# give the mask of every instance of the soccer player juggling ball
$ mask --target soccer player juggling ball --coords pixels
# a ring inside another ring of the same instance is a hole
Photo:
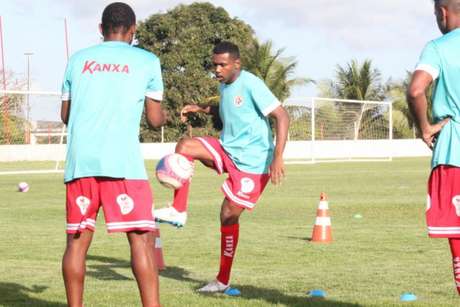
[[[139,127],[143,109],[150,125],[158,127],[164,124],[166,116],[160,105],[163,94],[163,85],[159,60],[154,54],[130,45],[136,31],[136,19],[133,10],[125,3],[115,2],[104,8],[100,30],[105,40],[100,44],[77,52],[69,59],[64,78],[61,116],[68,129],[68,143],[65,173],[67,221],[67,246],[63,257],[62,266],[68,306],[83,306],[83,295],[85,271],[85,258],[93,236],[99,209],[103,207],[108,232],[126,232],[131,252],[131,263],[140,293],[143,306],[159,306],[158,274],[153,254],[155,224],[152,212],[152,195],[139,145]]]
[[[269,180],[274,184],[279,184],[284,176],[283,152],[285,147],[289,122],[288,114],[262,80],[241,68],[239,48],[230,42],[221,42],[214,47],[212,58],[216,77],[220,82],[220,102],[218,107],[207,105],[187,105],[181,110],[182,121],[186,120],[188,114],[199,112],[209,114],[218,114],[224,125],[219,140],[212,137],[185,138],[180,140],[176,147],[176,152],[185,156],[190,160],[200,160],[203,164],[216,170],[219,175],[227,171],[228,176],[221,188],[225,196],[221,208],[221,248],[220,269],[217,278],[199,290],[203,292],[224,292],[229,286],[230,273],[238,242],[239,230],[239,217],[245,209],[252,210]],[[174,192],[173,206],[155,210],[155,217],[158,221],[180,226],[185,225],[189,188],[189,183]],[[274,146],[268,116],[276,119],[276,146]]]
[[[443,35],[427,44],[422,53],[411,81],[408,92],[408,100],[415,120],[420,129],[423,140],[433,151],[432,161],[431,165],[432,169],[428,184],[428,193],[426,215],[429,236],[435,238],[448,238],[452,255],[454,274],[457,290],[460,295],[460,55],[460,0],[435,0],[434,4],[436,17],[438,26]],[[434,123],[430,123],[427,117],[427,100],[425,94],[426,90],[433,82],[434,86],[432,112]]]

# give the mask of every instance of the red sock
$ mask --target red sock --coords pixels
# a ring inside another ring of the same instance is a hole
[[[239,224],[232,225],[226,226],[221,226],[221,249],[220,268],[219,272],[217,276],[217,280],[226,285],[229,283],[230,276],[233,260],[234,259],[238,241],[239,233]]]
[[[174,195],[173,206],[178,212],[183,212],[187,211],[188,203],[188,197],[189,191],[190,181],[186,183],[180,188],[174,191]],[[186,157],[189,161],[193,162],[194,160],[192,157],[186,154],[180,153],[182,155]]]
[[[449,242],[452,255],[453,263],[454,278],[455,280],[457,290],[459,295],[460,295],[460,238],[449,238]]]

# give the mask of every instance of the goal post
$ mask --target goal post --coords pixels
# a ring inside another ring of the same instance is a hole
[[[291,122],[289,130],[286,157],[288,163],[309,163],[335,161],[377,161],[392,160],[390,141],[392,140],[392,103],[387,101],[365,101],[329,98],[310,97],[308,98],[291,98],[285,101],[284,105],[290,116]]]
[[[61,96],[60,92],[38,91],[4,90],[0,90],[0,145],[2,149],[0,153],[0,174],[43,173],[62,172],[65,158],[66,129],[60,118]],[[26,162],[32,157],[34,161]]]
[[[291,122],[288,135],[288,143],[285,153],[286,163],[310,163],[336,161],[385,161],[392,160],[391,142],[392,138],[392,103],[385,101],[363,101],[313,97],[315,98],[290,98],[283,103],[289,114]],[[0,91],[0,150],[0,174],[41,173],[62,172],[64,167],[66,145],[66,129],[60,118],[61,96],[60,92],[28,91]]]

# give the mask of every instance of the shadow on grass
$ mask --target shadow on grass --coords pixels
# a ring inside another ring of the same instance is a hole
[[[159,272],[160,276],[181,281],[185,281],[197,283],[201,283],[201,281],[188,277],[190,273],[186,270],[182,268],[173,266],[175,267],[167,267],[163,270]]]
[[[288,295],[279,291],[280,290],[248,285],[233,285],[241,291],[241,295],[238,299],[247,300],[263,300],[271,304],[282,304],[288,306],[295,306],[342,307],[358,307],[361,305],[335,301],[326,299],[310,298],[305,294],[304,296]],[[161,276],[167,278],[195,283],[197,287],[204,285],[206,281],[197,280],[189,277],[189,272],[183,268],[177,267],[168,267],[159,273]],[[217,298],[223,294],[201,294],[205,296],[213,296]]]
[[[310,242],[312,241],[312,237],[304,237],[290,236],[286,236],[286,238],[296,240],[298,240]]]
[[[258,287],[250,285],[234,285],[243,293],[237,298],[245,301],[256,300],[262,300],[272,304],[282,304],[288,306],[316,306],[320,307],[324,306],[337,307],[358,307],[361,305],[341,302],[324,299],[309,298],[306,294],[303,296],[285,294],[276,289],[272,289],[263,287]],[[129,261],[109,257],[88,255],[87,260],[98,262],[102,264],[89,264],[87,275],[103,280],[128,280],[132,279],[116,272],[114,269],[119,268],[130,268]],[[197,288],[205,284],[205,281],[194,279],[189,276],[190,272],[180,267],[171,266],[166,268],[159,273],[161,277],[182,281],[190,282],[196,284]],[[217,298],[223,294],[211,295],[201,294],[207,296],[214,296]],[[54,305],[50,304],[49,306],[65,306],[63,305]],[[0,298],[0,306],[2,302],[2,298]],[[19,306],[17,305],[6,305],[9,306]]]
[[[110,257],[101,256],[87,255],[87,261],[99,262],[95,264],[93,263],[87,263],[87,271],[86,275],[100,280],[133,280],[133,278],[125,276],[116,272],[115,269],[120,268],[131,268],[130,262],[123,259],[119,259]]]
[[[10,307],[25,306],[34,306],[61,307],[65,307],[65,304],[49,301],[39,299],[28,296],[32,294],[40,293],[46,290],[49,287],[43,286],[39,286],[35,285],[30,288],[16,283],[8,283],[0,282],[0,306]]]
[[[361,305],[349,303],[336,301],[324,298],[309,298],[306,294],[301,296],[295,295],[288,295],[279,291],[280,290],[247,285],[236,286],[241,292],[241,298],[249,300],[253,299],[262,300],[272,304],[280,304],[288,306],[308,306],[341,307],[358,307]]]

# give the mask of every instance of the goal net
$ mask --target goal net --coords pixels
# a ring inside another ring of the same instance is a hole
[[[60,117],[61,95],[57,92],[17,91],[0,91],[0,174],[37,173],[62,172],[65,155],[65,145],[66,140],[65,127],[62,123]],[[28,161],[33,157],[33,162]]]
[[[284,104],[290,116],[291,121],[288,138],[289,142],[286,158],[291,162],[301,163],[305,162],[309,163],[326,161],[391,160],[391,152],[389,142],[392,138],[392,106],[390,102],[349,100],[324,98],[296,98],[286,100]]]

